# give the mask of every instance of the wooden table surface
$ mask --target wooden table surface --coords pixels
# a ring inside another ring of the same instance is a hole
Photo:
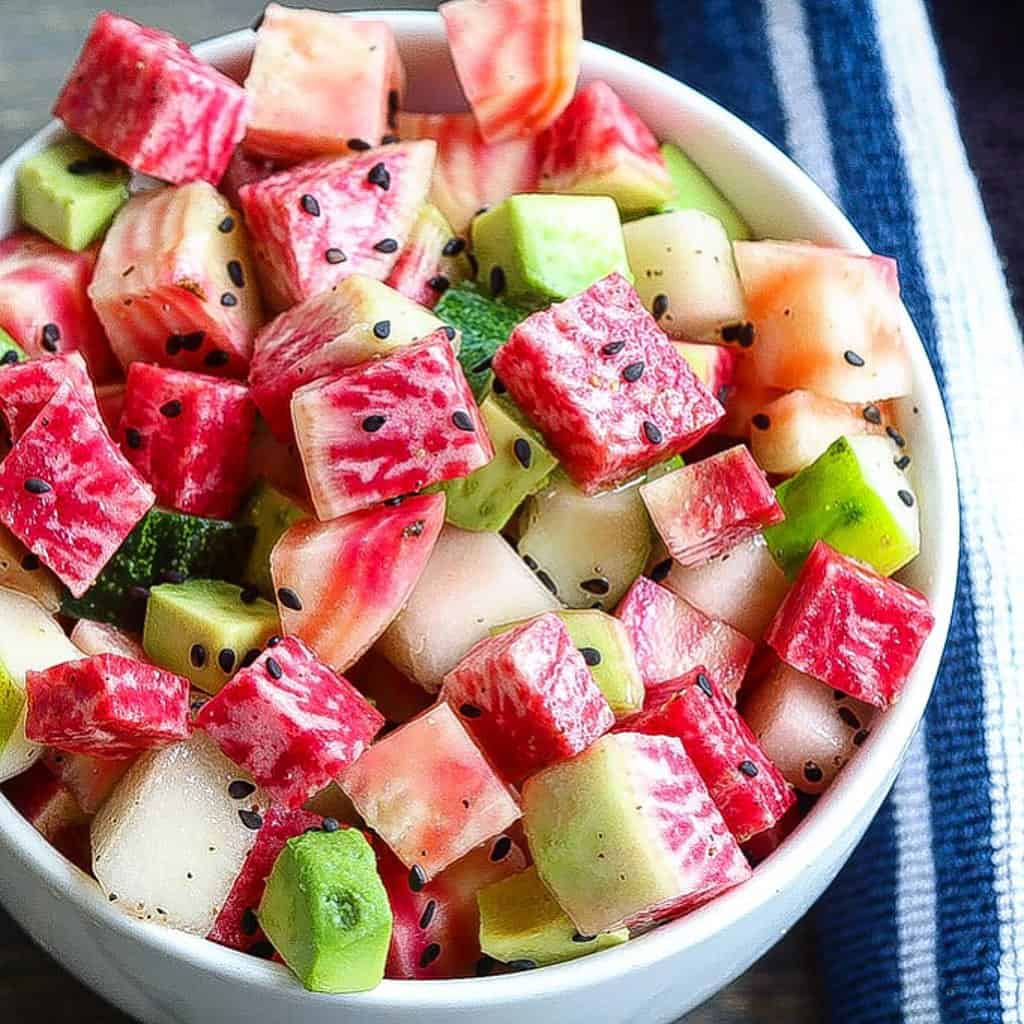
[[[57,90],[96,12],[106,6],[139,20],[165,28],[191,42],[251,23],[261,8],[258,0],[113,0],[107,5],[77,0],[0,0],[3,31],[0,35],[0,155],[5,155],[46,121]],[[823,1018],[814,964],[815,956],[813,930],[804,922],[747,974],[687,1018],[686,1024],[753,1024],[757,1022],[815,1024]],[[129,1019],[78,984],[43,952],[37,949],[0,908],[0,1019],[5,1024],[27,1024],[43,1013],[48,1024],[124,1024]],[[374,6],[397,8],[435,7],[435,3],[400,0],[352,2],[341,0],[304,0],[306,6],[339,9]],[[585,0],[585,8],[599,5],[603,0]],[[622,0],[609,0],[616,8]]]

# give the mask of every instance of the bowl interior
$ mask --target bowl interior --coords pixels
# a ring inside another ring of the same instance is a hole
[[[939,391],[917,335],[910,341],[915,385],[913,397],[902,402],[902,427],[914,455],[914,483],[921,501],[922,553],[899,577],[929,596],[937,622],[901,700],[882,720],[858,755],[787,843],[761,866],[747,883],[691,914],[620,947],[560,966],[482,981],[387,982],[360,997],[329,997],[354,1006],[376,1004],[394,1009],[470,1001],[479,1006],[508,997],[513,988],[519,1000],[548,991],[574,989],[629,972],[680,952],[760,909],[786,891],[799,890],[805,870],[839,842],[853,843],[855,823],[890,784],[927,703],[946,637],[955,586],[959,540],[958,502],[950,439]],[[680,144],[732,200],[759,237],[800,238],[864,251],[864,242],[842,214],[799,169],[757,133],[705,97],[643,64],[593,44],[586,44],[583,56],[583,80],[605,79],[634,107],[659,136]],[[196,968],[254,988],[289,985],[305,996],[286,970],[192,937],[131,919],[108,906],[93,882],[66,862],[0,797],[0,847],[32,866],[41,883],[61,893],[94,921],[167,955],[181,957]],[[409,74],[408,108],[429,111],[464,109],[438,14],[421,12],[373,12],[394,25]],[[60,135],[60,126],[52,123],[0,166],[0,234],[15,227],[14,172],[19,162]],[[237,78],[245,73],[255,35],[246,29],[201,45],[197,52]]]

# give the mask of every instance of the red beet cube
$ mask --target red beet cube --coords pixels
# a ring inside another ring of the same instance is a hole
[[[154,503],[154,493],[112,442],[98,415],[86,407],[65,381],[27,429],[0,466],[0,521],[67,585],[73,596],[80,597],[91,585],[122,542]]]
[[[510,631],[486,639],[477,644],[445,678],[441,695],[457,712],[497,768],[510,782],[517,783],[545,766],[578,753],[611,728],[616,719],[560,618],[548,613]]]
[[[844,693],[883,709],[896,701],[935,622],[925,597],[907,586],[881,576],[863,564],[838,553],[822,541],[817,542],[769,628],[766,641],[786,663]]]
[[[311,160],[241,188],[239,194],[268,301],[279,311],[327,289],[357,272],[383,281],[394,267],[429,190],[436,148],[432,141],[421,140],[340,157]]]
[[[674,559],[683,566],[699,565],[728,550],[767,526],[782,521],[784,514],[767,479],[745,446],[739,445],[690,464],[642,486],[640,492],[656,529]]]
[[[228,519],[236,513],[245,485],[247,452],[256,413],[247,388],[239,383],[143,363],[130,365],[118,437],[128,459],[154,487],[158,503],[192,515]]]
[[[141,26],[125,18],[104,11],[98,16],[53,111],[73,131],[140,172],[177,184],[198,180],[218,183],[234,150],[244,133],[249,101],[241,86],[196,57],[185,44],[165,32]]]
[[[0,374],[0,414],[6,422],[11,441],[16,441],[25,431],[54,394],[62,382],[69,381],[76,395],[88,409],[100,415],[96,395],[83,357],[78,351],[66,355],[38,358],[5,368]]]
[[[288,841],[309,829],[321,827],[323,819],[319,815],[301,810],[289,810],[272,806],[262,817],[262,823],[255,842],[207,938],[222,945],[245,952],[266,939],[256,917],[256,910],[260,905],[266,886],[266,882],[277,859]],[[252,786],[242,780],[238,780],[239,793]]]
[[[494,451],[479,412],[446,333],[441,329],[427,339],[381,360],[368,362],[337,375],[312,382],[295,393],[292,409],[296,438],[317,516],[323,521],[449,479],[465,476],[492,460]]]
[[[36,742],[95,757],[121,759],[141,751],[189,738],[189,680],[151,665],[110,653],[62,664],[42,671],[28,673],[26,681],[27,702],[26,737]]]
[[[675,692],[659,706],[639,713],[621,724],[618,730],[675,737],[681,740],[729,828],[740,843],[774,826],[795,802],[793,790],[760,747],[756,739],[729,699],[701,667],[675,682]]]
[[[723,621],[709,617],[687,601],[646,577],[639,577],[614,612],[625,625],[630,634],[645,683],[649,687],[677,679],[699,666],[704,666],[734,703],[754,649],[752,641]]]
[[[609,488],[695,444],[721,417],[724,411],[672,345],[626,279],[614,273],[577,296],[532,316],[519,325],[494,357],[494,369],[521,409],[537,424],[574,481],[588,494]]]
[[[0,241],[0,324],[30,356],[37,357],[81,351],[94,382],[103,383],[119,372],[119,366],[87,294],[96,262],[96,251],[70,252],[31,232],[22,231]]]
[[[384,719],[347,680],[317,660],[311,650],[296,637],[286,637],[233,677],[221,691],[200,710],[196,724],[210,734],[229,758],[247,770],[275,801],[296,809],[327,785],[363,753],[383,725]]]

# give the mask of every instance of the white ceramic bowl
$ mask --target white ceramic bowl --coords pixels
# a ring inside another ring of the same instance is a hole
[[[888,712],[857,756],[793,836],[745,884],[686,917],[623,946],[564,965],[484,980],[385,982],[370,994],[328,997],[304,992],[285,969],[192,937],[131,919],[108,905],[95,884],[61,857],[0,797],[0,899],[21,925],[71,972],[133,1016],[149,1024],[277,1024],[289,1020],[312,1024],[350,1020],[368,1024],[459,1024],[463,1022],[569,1024],[673,1021],[736,977],[785,933],[821,894],[854,848],[890,787],[926,706],[945,642],[955,587],[959,541],[958,505],[952,450],[940,396],[921,343],[911,340],[915,390],[902,422],[912,451],[922,517],[922,552],[901,577],[929,596],[937,622],[899,704]],[[604,78],[631,103],[659,136],[680,143],[732,200],[759,236],[806,239],[863,250],[865,245],[846,218],[800,170],[761,136],[711,101],[669,77],[618,53],[587,43],[582,56],[585,79]],[[463,105],[448,55],[440,19],[436,13],[373,13],[393,24],[410,74],[410,109],[455,110]],[[0,235],[14,228],[14,171],[19,162],[56,138],[61,128],[51,124],[0,167]],[[196,51],[231,74],[243,75],[255,36],[247,29],[201,45]]]

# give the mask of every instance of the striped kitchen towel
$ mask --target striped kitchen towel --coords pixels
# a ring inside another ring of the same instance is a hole
[[[874,251],[898,256],[906,301],[925,342],[947,404],[960,473],[963,537],[957,605],[940,678],[923,727],[892,795],[853,858],[817,910],[823,971],[832,1019],[843,1024],[1021,1022],[1024,1018],[1024,581],[1024,526],[1009,514],[1024,495],[1024,358],[999,259],[960,137],[924,0],[655,0],[656,37],[665,69],[724,104],[790,153],[844,209]]]

